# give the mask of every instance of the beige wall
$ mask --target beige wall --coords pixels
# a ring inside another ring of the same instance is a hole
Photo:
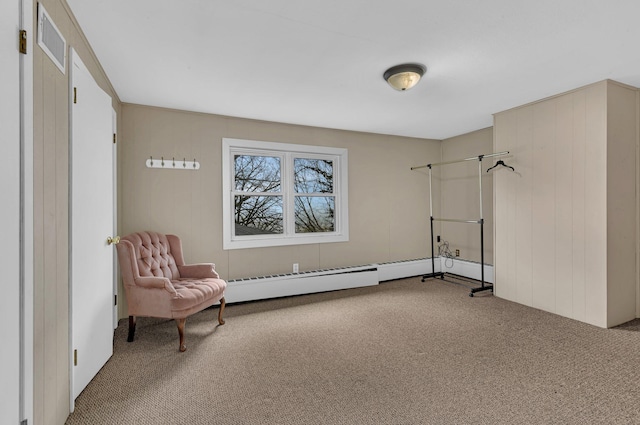
[[[442,218],[448,218],[470,220],[478,220],[480,216],[478,161],[469,161],[461,163],[450,164],[440,167],[441,178],[439,182],[441,190],[440,204]],[[442,145],[442,162],[453,161],[491,153],[493,152],[493,128],[491,127],[443,140]],[[480,229],[478,224],[472,224],[441,222],[441,240],[449,242],[450,251],[455,255],[455,250],[459,249],[461,259],[477,262],[481,262],[480,247]],[[499,168],[488,173],[487,169],[495,164],[496,159],[488,158],[482,160],[482,166],[484,234],[484,244],[485,264],[493,264],[493,173],[511,172],[507,169]],[[509,160],[501,157],[507,164]]]
[[[63,424],[69,413],[69,273],[68,264],[69,140],[69,102],[68,71],[64,76],[31,38],[34,63],[34,417],[33,424]],[[44,6],[70,46],[76,50],[100,86],[114,98],[114,106],[119,113],[118,99],[81,33],[65,2],[61,0],[42,0]],[[33,9],[36,20],[37,1],[33,1]]]
[[[293,263],[299,263],[301,270],[364,264],[426,257],[428,253],[428,198],[426,173],[410,170],[411,166],[438,161],[440,157],[440,141],[379,135],[282,124],[125,104],[123,108],[123,131],[119,148],[120,172],[121,234],[148,229],[181,235],[188,262],[214,261],[221,275],[228,279],[291,272]],[[221,142],[223,137],[347,148],[349,157],[349,214],[350,242],[233,250],[222,250]],[[151,157],[197,159],[202,167],[199,171],[147,169],[144,162]]]
[[[635,241],[637,216],[635,195],[636,173],[636,145],[638,138],[636,100],[637,90],[611,81],[604,81],[571,92],[494,115],[494,150],[511,150],[517,174],[495,174],[495,255],[496,295],[507,299],[603,327],[613,326],[636,317],[635,305],[636,295]]]

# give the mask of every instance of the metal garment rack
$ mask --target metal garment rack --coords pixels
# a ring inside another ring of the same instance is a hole
[[[412,167],[411,170],[424,168],[428,168],[429,182],[430,218],[431,248],[432,273],[423,275],[422,280],[424,283],[425,279],[439,277],[444,280],[445,272],[435,272],[434,232],[434,221],[479,224],[480,228],[481,258],[481,286],[478,288],[472,288],[469,294],[472,298],[476,292],[488,290],[493,291],[493,284],[486,284],[485,279],[484,268],[485,264],[484,259],[484,224],[483,211],[482,188],[482,162],[484,158],[504,156],[510,153],[508,151],[481,155],[464,159],[430,164]],[[478,161],[479,197],[479,202],[480,218],[477,220],[466,220],[443,218],[433,218],[433,211],[432,186],[432,167],[464,162],[468,161]]]

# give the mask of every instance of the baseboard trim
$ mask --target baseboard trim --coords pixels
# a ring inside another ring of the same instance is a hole
[[[471,279],[481,280],[481,264],[475,262],[453,258],[438,257],[434,259],[435,270],[432,270],[432,263],[431,258],[414,259],[384,263],[285,274],[230,280],[225,293],[225,298],[228,303],[249,301],[346,289],[376,285],[381,282],[441,272],[453,274]],[[493,265],[485,265],[485,283],[494,283]]]

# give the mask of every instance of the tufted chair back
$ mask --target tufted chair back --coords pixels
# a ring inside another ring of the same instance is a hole
[[[176,264],[176,260],[172,252],[172,245],[170,241],[171,237],[157,232],[146,231],[130,234],[122,239],[129,241],[133,246],[138,274],[136,277],[164,277],[170,280],[175,280],[180,278],[180,274]],[[182,247],[176,247],[177,251]],[[181,251],[179,256],[182,257]]]
[[[168,239],[166,235],[148,231],[126,236],[133,245],[136,257],[139,274],[142,277],[150,276],[161,277],[165,277],[171,280],[179,278],[180,276],[174,257],[171,252],[171,247]]]

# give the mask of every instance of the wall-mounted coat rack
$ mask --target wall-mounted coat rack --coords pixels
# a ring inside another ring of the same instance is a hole
[[[176,160],[175,158],[167,159],[163,157],[160,159],[154,159],[151,157],[146,160],[146,166],[149,168],[179,169],[182,170],[197,170],[200,168],[200,164],[194,158],[193,161],[187,160],[184,157],[183,160]]]

